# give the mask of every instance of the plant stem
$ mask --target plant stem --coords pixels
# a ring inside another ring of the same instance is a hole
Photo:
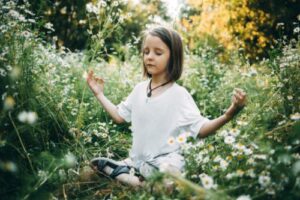
[[[17,128],[11,116],[11,112],[9,112],[9,116],[10,120],[11,121],[16,132],[19,140],[24,152],[25,152],[25,156],[27,157],[29,164],[33,173],[35,174],[34,168],[33,167],[32,162],[29,156],[29,154],[26,149],[21,137]]]

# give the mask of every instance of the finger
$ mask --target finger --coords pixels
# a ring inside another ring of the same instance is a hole
[[[238,101],[235,96],[232,98],[232,100],[234,104],[238,104]]]
[[[237,93],[234,95],[237,100],[239,101],[243,101],[244,99],[244,97]]]
[[[241,98],[243,98],[247,95],[246,94],[243,90],[236,90],[235,93],[236,94],[240,95]]]
[[[246,93],[242,90],[243,91],[237,91],[237,93],[244,97],[245,95],[246,97]]]
[[[234,90],[239,93],[241,94],[245,93],[243,89],[239,88],[235,88]]]
[[[95,78],[95,79],[97,82],[102,84],[103,82],[104,84],[104,80],[102,78],[96,77]]]
[[[88,79],[91,79],[93,76],[93,70],[89,70],[88,75]]]

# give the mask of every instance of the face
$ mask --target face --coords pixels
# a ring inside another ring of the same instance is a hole
[[[170,51],[168,47],[159,37],[155,36],[153,36],[149,34],[146,38],[144,42],[143,51],[143,59],[147,72],[153,76],[166,76],[167,71],[167,67],[170,57]]]

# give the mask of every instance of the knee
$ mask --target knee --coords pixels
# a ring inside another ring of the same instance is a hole
[[[169,163],[162,163],[159,167],[159,171],[165,173],[170,173],[174,175],[179,174],[177,175],[181,174],[180,170],[175,166]]]

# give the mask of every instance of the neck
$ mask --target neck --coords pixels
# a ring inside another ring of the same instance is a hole
[[[167,82],[169,80],[165,77],[167,76],[152,76],[152,81],[151,82],[153,87],[156,87],[154,86],[160,85]]]

